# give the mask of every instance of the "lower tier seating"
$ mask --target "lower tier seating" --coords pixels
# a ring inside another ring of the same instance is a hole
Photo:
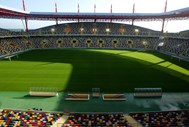
[[[6,127],[4,126],[12,127],[29,126],[46,127],[53,125],[62,115],[63,117],[63,113],[44,112],[38,111],[29,111],[13,110],[5,109],[0,112],[0,127]]]

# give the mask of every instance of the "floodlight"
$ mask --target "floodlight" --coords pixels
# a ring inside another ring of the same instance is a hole
[[[106,28],[106,32],[110,32],[110,29],[108,28]]]
[[[138,31],[139,33],[139,29],[135,29],[136,34]]]
[[[97,28],[93,28],[93,32],[97,32]]]
[[[80,28],[81,33],[83,30],[84,32],[84,28]]]
[[[142,42],[144,46],[145,45],[148,43],[145,41]]]
[[[51,28],[51,32],[55,32],[55,28]]]
[[[163,46],[164,44],[164,42],[161,42],[157,45],[159,46]]]

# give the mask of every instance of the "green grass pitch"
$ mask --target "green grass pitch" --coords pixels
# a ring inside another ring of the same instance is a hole
[[[12,61],[6,60],[5,59],[0,61],[0,91],[29,91],[29,87],[49,87],[57,87],[61,91],[78,91],[89,92],[93,88],[97,87],[106,92],[132,92],[134,88],[139,87],[161,87],[163,91],[170,92],[189,92],[189,63],[184,61],[180,61],[177,59],[170,56],[164,55],[157,52],[149,51],[140,51],[118,50],[107,50],[85,49],[50,49],[46,50],[35,50],[24,53],[12,58]]]

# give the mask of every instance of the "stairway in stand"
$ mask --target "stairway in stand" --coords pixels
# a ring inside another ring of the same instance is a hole
[[[137,121],[130,116],[129,115],[125,115],[125,118],[129,123],[132,127],[142,127]]]

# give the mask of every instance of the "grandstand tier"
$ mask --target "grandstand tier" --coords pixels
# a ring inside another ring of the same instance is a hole
[[[176,127],[185,127],[189,126],[189,115],[188,117],[189,111],[187,110],[170,111],[156,112],[142,112],[125,114],[123,113],[71,113],[51,112],[47,112],[31,110],[27,111],[23,110],[3,109],[0,113],[0,126],[4,127],[5,126],[28,126],[35,127],[33,126],[44,127],[72,127],[79,126],[77,127],[88,126],[93,126],[91,127],[100,126],[116,126],[133,127],[137,126],[138,127],[163,127],[167,126],[172,127],[178,126]]]
[[[16,32],[2,29],[0,33],[0,55],[7,55],[12,53],[26,50],[30,49],[47,48],[96,48],[131,49],[139,49],[152,50],[156,50],[173,55],[189,59],[188,58],[189,54],[189,50],[188,37],[183,35],[187,32],[181,32],[181,34],[176,34],[170,33],[162,34],[161,32],[155,31],[137,26],[128,25],[126,24],[96,22],[98,23],[88,22],[83,22],[81,23],[73,23],[61,24],[28,31],[27,33],[20,32]],[[66,32],[64,29],[67,29],[68,25],[70,30]],[[93,31],[94,25],[96,30],[95,35]],[[120,28],[125,30],[120,33]],[[82,35],[80,31],[82,25]],[[53,28],[53,34],[51,33]],[[108,28],[108,34],[106,33]],[[137,28],[137,34],[135,33]]]

